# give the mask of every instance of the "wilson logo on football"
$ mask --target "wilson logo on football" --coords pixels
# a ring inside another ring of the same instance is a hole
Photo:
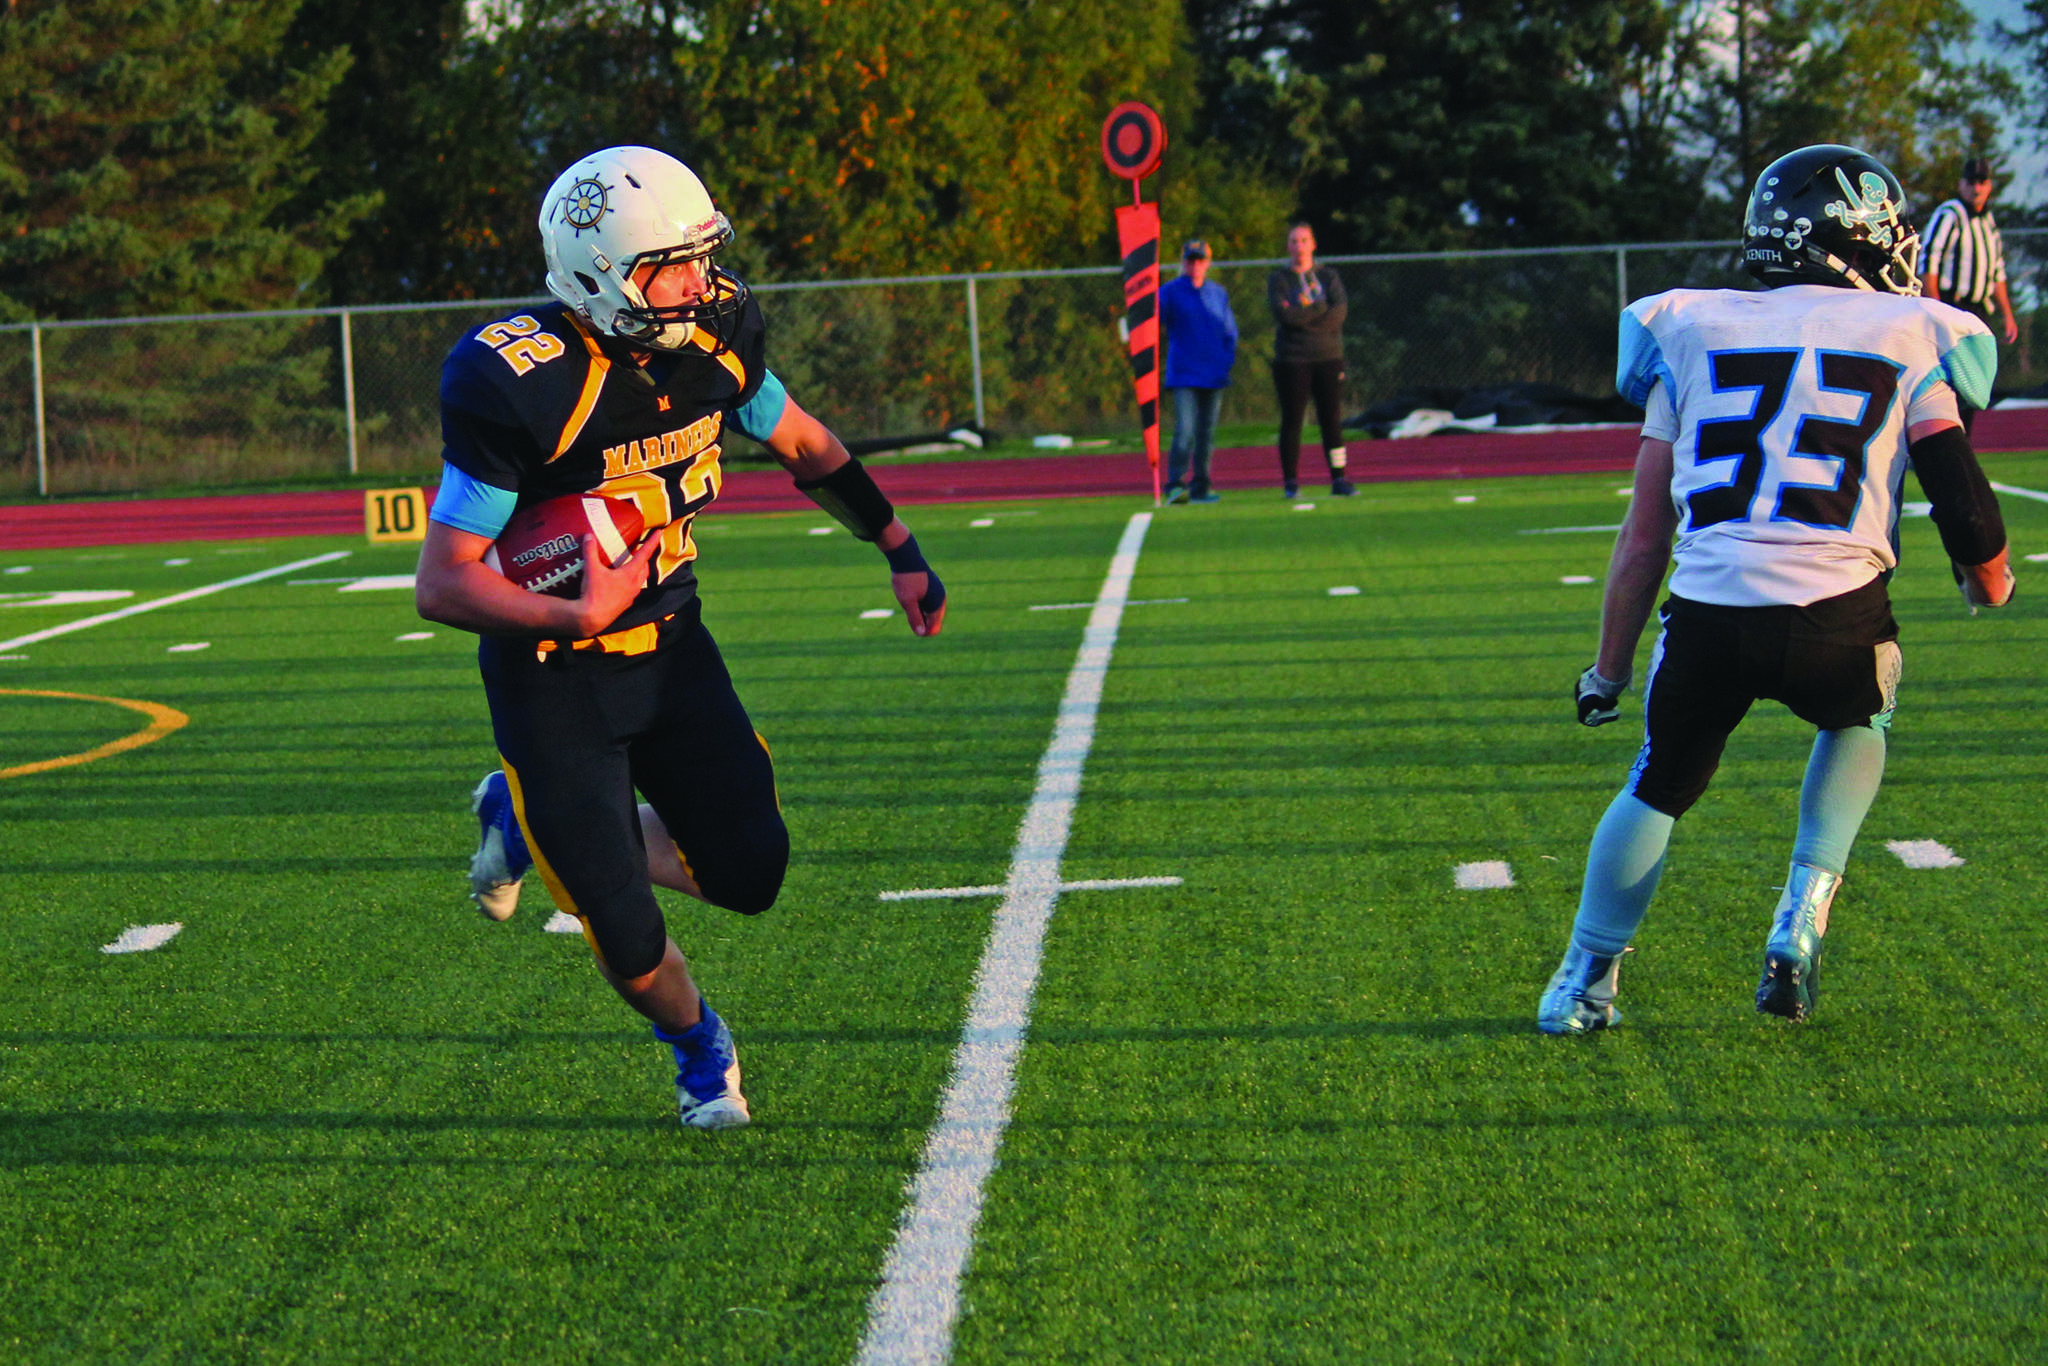
[[[584,568],[583,539],[591,538],[599,555],[614,569],[625,562],[644,532],[644,519],[632,502],[593,495],[568,495],[531,506],[515,514],[483,557],[484,564],[529,591],[563,597],[577,597]]]

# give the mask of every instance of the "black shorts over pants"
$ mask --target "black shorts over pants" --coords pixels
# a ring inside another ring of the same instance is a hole
[[[635,788],[661,817],[693,879],[712,904],[751,914],[768,909],[779,891],[789,858],[789,835],[780,814],[769,755],[733,689],[729,675],[695,605],[660,626],[658,646],[638,655],[560,648],[537,658],[535,641],[485,637],[479,658],[497,744],[536,869],[563,910],[582,920],[587,939],[612,973],[635,978],[653,970],[663,957],[667,929],[649,883]]]
[[[1889,723],[1900,672],[1897,630],[1882,577],[1853,591],[1804,606],[1739,607],[1696,602],[1674,595],[1665,602],[1644,701],[1646,738],[1625,789],[1651,807],[1675,818],[1684,814],[1707,789],[1731,733],[1759,697],[1781,701],[1797,716],[1824,731]]]

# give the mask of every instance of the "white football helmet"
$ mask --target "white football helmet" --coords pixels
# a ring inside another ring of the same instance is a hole
[[[539,216],[549,290],[600,332],[645,347],[673,350],[686,346],[701,328],[715,353],[728,347],[749,295],[745,284],[709,259],[733,239],[731,224],[717,209],[698,177],[681,161],[655,149],[623,145],[590,154],[563,171],[546,193]],[[654,309],[631,278],[637,266],[652,263],[658,267],[689,259],[704,261],[709,292],[695,303]]]

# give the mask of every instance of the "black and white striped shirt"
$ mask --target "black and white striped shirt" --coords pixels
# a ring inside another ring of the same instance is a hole
[[[2001,238],[1994,217],[1989,211],[1973,214],[1959,198],[1942,203],[1934,212],[1923,237],[1922,276],[1932,275],[1944,302],[1985,307],[1991,303],[1994,287],[2006,280]]]

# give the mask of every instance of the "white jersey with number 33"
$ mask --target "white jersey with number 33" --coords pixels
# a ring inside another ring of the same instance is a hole
[[[1797,285],[1762,291],[1676,290],[1637,301],[1621,314],[1617,389],[1647,411],[1642,434],[1674,444],[1671,495],[1679,518],[1670,591],[1696,601],[1739,606],[1804,605],[1855,589],[1896,565],[1896,528],[1910,425],[1932,419],[1957,420],[1957,400],[1985,407],[1996,365],[1995,345],[1983,323],[1968,313],[1933,301],[1822,285]]]

